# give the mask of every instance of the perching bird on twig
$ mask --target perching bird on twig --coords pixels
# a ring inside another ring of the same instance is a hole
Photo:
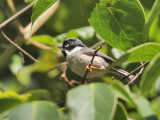
[[[97,52],[94,58],[92,65],[89,68],[89,65],[91,61],[93,56],[94,56],[95,50],[90,48],[89,48],[81,42],[82,41],[76,38],[69,38],[64,41],[62,47],[62,52],[68,63],[69,68],[75,73],[82,77],[83,77],[87,69],[89,71],[86,77],[88,79],[93,79],[101,76],[105,74],[105,69],[114,62],[114,59],[100,52]],[[112,68],[109,71],[117,74],[123,77],[124,77],[130,74],[119,66],[117,66]],[[131,80],[135,77],[132,75],[131,75],[127,77],[129,78],[127,79]]]

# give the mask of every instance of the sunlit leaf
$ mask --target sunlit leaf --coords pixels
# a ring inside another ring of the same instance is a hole
[[[104,120],[108,120],[112,118],[115,112],[115,110],[116,104],[117,104],[115,95],[111,88],[107,85],[102,83],[94,83],[96,84],[92,84],[80,86],[74,89],[70,90],[67,96],[67,105],[69,109],[70,113],[70,119],[73,120],[99,120],[97,119]]]
[[[44,44],[48,45],[52,47],[55,47],[56,45],[56,43],[54,42],[52,37],[48,35],[37,35],[39,36],[34,36],[32,37],[32,41],[35,41],[40,42]]]
[[[160,19],[157,15],[157,18],[155,18],[151,26],[150,27],[148,35],[148,39],[151,41],[160,42],[160,27],[159,23]]]
[[[112,6],[111,7],[103,6],[97,4],[89,19],[90,24],[91,24],[98,34],[109,44],[114,47],[125,51],[133,47],[141,44],[145,42],[145,40],[143,34],[143,29],[145,21],[145,17],[144,14],[143,9],[141,6],[141,5],[138,0],[117,0],[117,2]]]
[[[155,43],[151,42],[150,43],[146,43],[133,48],[133,49],[128,50],[126,54],[121,57],[114,63],[112,63],[116,65],[121,63],[124,62],[137,62],[146,61],[144,62],[150,61],[152,60],[154,56],[160,52],[160,45],[159,43]]]
[[[34,5],[31,19],[32,23],[33,24],[37,18],[41,15],[50,7],[57,1],[55,0],[38,0],[35,5]]]

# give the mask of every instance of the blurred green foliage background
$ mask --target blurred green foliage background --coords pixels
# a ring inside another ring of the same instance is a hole
[[[11,45],[0,33],[0,91],[4,91],[11,90],[9,94],[17,96],[13,91],[27,95],[25,96],[29,101],[40,100],[44,100],[56,102],[59,106],[63,106],[66,96],[68,90],[70,89],[66,82],[60,77],[64,69],[65,68],[56,67],[58,64],[63,63],[65,59],[62,54],[60,49],[56,47],[61,44],[65,39],[71,37],[76,37],[82,40],[84,44],[90,47],[98,42],[102,39],[94,30],[90,25],[88,21],[84,15],[83,17],[82,10],[80,0],[61,0],[60,4],[57,11],[53,15],[37,32],[33,35],[32,40],[26,41],[24,43],[21,47],[33,56],[41,61],[37,63],[34,62],[29,58],[25,55],[23,55],[17,50],[14,52],[9,52],[13,49],[9,49]],[[3,28],[4,33],[5,33],[13,40],[19,39],[21,35],[19,28],[17,26],[17,22],[21,24],[24,28],[31,20],[32,10],[29,10],[24,14],[14,21]],[[160,42],[160,15],[154,21],[151,26],[149,32],[148,41]],[[0,0],[0,23],[1,23],[13,15],[14,11],[10,8],[7,0]],[[112,47],[109,45],[105,45],[100,51],[116,59],[117,59],[125,53]],[[139,0],[144,8],[147,18],[153,4],[155,0]],[[29,4],[29,3],[22,0],[13,0],[14,6],[16,7],[16,11],[20,10]],[[112,74],[107,74],[107,75],[97,80],[98,81],[104,81],[108,83],[112,82],[112,76],[119,80],[119,77]],[[137,63],[132,63],[130,64],[122,64],[122,67],[128,71],[131,71],[141,64]],[[82,78],[78,76],[68,69],[67,70],[67,76],[70,80],[75,79],[78,81],[82,80]],[[40,48],[32,43],[37,42],[45,45],[52,48],[50,49]],[[136,86],[130,87],[135,93],[138,92],[138,87]],[[136,114],[134,110],[132,111],[131,114]],[[150,98],[153,99],[151,94]],[[139,117],[137,114],[137,118]]]

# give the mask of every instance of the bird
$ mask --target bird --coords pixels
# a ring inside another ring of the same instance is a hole
[[[89,67],[91,60],[95,53],[95,50],[86,46],[87,45],[83,44],[81,40],[77,38],[69,38],[65,40],[64,41],[62,45],[62,53],[66,59],[68,66],[71,70],[72,71],[78,75],[82,77],[85,75],[86,70],[88,70],[89,71],[86,77],[86,79],[95,79],[102,76],[106,73],[105,71],[115,60],[112,58],[98,51],[95,56],[93,60],[93,62],[91,66]],[[117,74],[123,77],[128,77],[126,78],[130,81],[135,77],[132,75],[130,75],[130,73],[124,70],[119,66],[115,66],[115,67],[109,69],[109,72]]]

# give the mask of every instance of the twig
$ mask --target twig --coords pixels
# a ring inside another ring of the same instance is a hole
[[[75,86],[71,81],[70,82],[66,76],[67,64],[65,61],[65,63],[61,63],[63,66],[64,64],[63,68],[63,72],[60,77],[72,88],[76,87]]]
[[[76,87],[75,86],[71,81],[70,82],[66,76],[66,73],[62,73],[61,75],[61,79],[62,77],[66,83],[72,88]]]
[[[103,42],[100,47],[96,50],[95,49],[94,54],[88,67],[90,70],[90,68],[93,63],[93,61],[95,57],[97,52],[101,49],[102,49],[102,47],[105,42]],[[85,82],[85,80],[87,75],[89,71],[87,69],[86,71],[83,78],[82,83],[83,85]]]
[[[0,25],[0,30],[4,27],[11,22],[24,13],[29,10],[29,9],[33,7],[33,6],[36,2],[35,0],[34,2],[30,4],[18,12],[8,19],[1,24]]]
[[[18,49],[23,53],[26,55],[35,62],[38,62],[38,60],[37,60],[27,52],[18,45],[15,43],[2,32],[4,31],[1,31],[1,33],[4,37],[6,40],[7,40]]]
[[[134,73],[140,69],[145,67],[149,62],[145,62],[145,63],[141,65],[129,73],[127,76],[123,77],[121,81],[124,80]]]
[[[140,73],[141,75],[144,69],[144,67],[142,67],[138,73],[137,73],[135,77],[134,75],[134,78],[126,85],[129,85],[133,83],[138,77],[139,77]]]

